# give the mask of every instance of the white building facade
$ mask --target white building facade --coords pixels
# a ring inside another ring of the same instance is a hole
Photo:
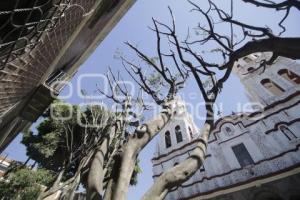
[[[177,188],[175,188],[167,195],[166,200],[189,199],[199,200],[204,199],[216,199],[221,200],[225,199],[250,200],[295,200],[300,199],[300,93],[300,64],[285,58],[278,58],[272,66],[268,66],[257,69],[260,65],[260,61],[268,54],[261,55],[257,54],[246,57],[238,62],[234,69],[234,71],[246,89],[248,96],[252,102],[256,102],[255,112],[249,113],[234,114],[230,116],[223,117],[215,122],[215,127],[210,136],[206,158],[203,166],[187,181]],[[187,158],[197,142],[197,128],[191,117],[186,111],[184,103],[179,101],[178,106],[180,111],[174,120],[160,132],[160,137],[157,149],[152,160],[153,166],[153,175],[154,179],[161,175],[163,171],[179,163]]]
[[[0,155],[0,179],[3,177],[6,172],[13,161],[12,160],[7,158],[7,156],[4,156]]]

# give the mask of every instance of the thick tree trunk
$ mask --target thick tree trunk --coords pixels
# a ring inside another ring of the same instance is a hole
[[[206,151],[209,134],[212,128],[212,121],[205,123],[201,132],[201,142],[199,142],[191,154],[186,160],[164,172],[162,175],[157,178],[152,186],[146,193],[141,200],[163,200],[167,194],[172,188],[181,184],[188,180],[202,165],[205,158]]]
[[[75,192],[78,187],[80,183],[81,178],[81,174],[80,172],[76,174],[75,177],[74,181],[68,186],[67,185],[67,189],[65,195],[63,195],[63,199],[66,200],[73,200],[75,196]]]
[[[123,147],[122,159],[118,177],[115,187],[114,186],[112,200],[126,200],[127,198],[128,189],[136,161],[137,157],[139,153],[151,140],[169,121],[171,117],[173,110],[170,108],[173,108],[172,101],[167,103],[169,104],[165,104],[165,109],[159,115],[155,117],[151,120],[144,124],[140,126],[136,129],[135,133],[129,136],[128,141]]]
[[[111,134],[105,138],[99,148],[96,152],[93,158],[89,171],[87,183],[87,200],[100,200],[102,199],[103,185],[103,180],[105,175],[104,168],[104,161],[106,154],[107,156],[109,146],[111,141],[111,138],[114,134],[115,129],[113,127],[111,133]]]
[[[101,200],[101,194],[103,190],[103,181],[104,175],[103,170],[104,156],[102,151],[100,150],[98,151],[97,151],[94,157],[91,165],[90,168],[88,176],[88,181],[87,196],[87,200]]]
[[[57,176],[55,182],[53,184],[52,188],[55,188],[59,186],[59,182],[60,183],[62,178],[65,171],[65,168],[63,167]]]
[[[138,152],[136,147],[132,145],[129,145],[133,142],[129,141],[126,146],[122,155],[122,157],[118,180],[115,187],[116,189],[113,193],[112,199],[117,200],[123,200],[127,199],[127,194],[130,183],[131,178],[133,173],[136,161],[136,157]]]
[[[113,193],[113,188],[115,185],[113,178],[111,178],[108,182],[108,184],[107,184],[103,200],[111,200],[112,198],[112,193],[113,195],[112,191]]]

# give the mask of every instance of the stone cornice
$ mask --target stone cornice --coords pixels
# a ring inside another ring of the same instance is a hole
[[[199,141],[196,139],[186,144],[169,152],[164,154],[162,154],[156,157],[152,158],[153,166],[155,166],[172,159],[177,156],[182,155],[190,151],[194,148],[193,145]],[[221,132],[221,128],[223,124],[228,123],[232,123],[230,124],[236,125],[239,123],[244,127],[246,128],[258,122],[262,119],[256,120],[248,124],[244,124],[241,120],[242,120],[242,116],[239,120],[233,121],[224,121],[220,120],[215,123],[217,124],[211,134],[211,137],[215,137],[213,139],[209,141],[209,144],[217,141],[217,139],[216,134]],[[272,105],[266,107],[265,111],[269,110],[275,106],[286,102],[299,95],[300,93],[299,91],[298,91],[281,101],[273,105],[273,107],[269,107]],[[295,103],[286,107],[284,107],[263,117],[264,120],[265,119],[284,110],[288,109],[299,104],[300,100]],[[275,128],[266,131],[265,134],[269,134],[270,132],[274,131]],[[280,124],[281,123],[277,123],[274,127],[277,127],[277,129]],[[299,118],[288,123],[295,121],[295,122],[300,120]],[[241,135],[240,133],[239,135],[235,137],[237,137]],[[223,143],[227,141],[225,141],[220,142]],[[216,127],[218,127],[217,131]]]

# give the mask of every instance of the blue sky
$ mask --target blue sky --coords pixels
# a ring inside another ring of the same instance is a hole
[[[71,103],[83,103],[84,101],[77,93],[79,76],[83,74],[103,74],[107,71],[107,67],[111,66],[114,72],[120,70],[125,80],[129,80],[129,77],[125,74],[123,69],[119,60],[114,59],[115,52],[120,51],[131,58],[133,54],[124,44],[125,40],[135,44],[150,56],[155,56],[154,52],[155,48],[155,35],[147,27],[152,25],[151,16],[168,23],[171,21],[167,7],[169,4],[173,10],[176,20],[178,35],[185,37],[188,27],[194,28],[200,20],[200,16],[194,13],[190,13],[191,6],[185,0],[138,0],[125,16],[80,68],[71,82],[73,87],[71,97],[64,100]],[[154,149],[157,138],[155,138],[141,153],[139,157],[141,161],[141,167],[143,171],[138,178],[138,185],[134,187],[130,187],[128,199],[133,200],[139,199],[142,195],[152,183],[152,165],[150,160],[153,157]],[[227,115],[236,110],[236,106],[237,102],[244,103],[248,101],[244,93],[244,89],[236,76],[232,75],[225,85],[221,95],[218,100],[219,103],[223,103],[224,107],[223,115]],[[252,7],[235,2],[236,6],[235,13],[242,19],[253,24],[271,24],[270,27],[275,27],[275,23],[282,14],[276,15],[271,11],[265,12],[259,12]],[[25,148],[20,144],[21,136],[17,136],[16,140],[4,151],[12,158],[22,161],[26,161],[25,152]],[[196,88],[193,81],[189,81],[185,88],[181,93],[184,99],[191,104],[195,104],[201,100],[199,93]],[[292,35],[299,34],[299,23],[300,15],[292,12],[287,22],[289,29],[286,35]],[[83,79],[80,85],[81,88],[86,90],[89,94],[93,94],[96,88],[96,84],[101,85],[99,78],[93,78],[91,79]],[[219,1],[223,6],[228,7],[230,0]],[[66,87],[62,94],[65,95],[71,91]],[[201,120],[195,119],[196,123],[201,127]],[[103,99],[104,103],[108,100]]]

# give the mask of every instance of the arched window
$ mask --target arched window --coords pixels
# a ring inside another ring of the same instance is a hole
[[[261,82],[262,85],[269,91],[273,94],[276,95],[280,95],[284,93],[286,91],[274,82],[269,79],[263,79]]]
[[[229,127],[225,127],[226,135],[230,136],[233,135],[233,130]]]
[[[281,125],[280,124],[279,129],[288,139],[288,140],[292,140],[293,138],[297,138],[295,134],[286,126],[285,125]]]
[[[205,168],[203,164],[202,165],[200,169],[200,172],[204,172],[205,170]]]
[[[248,63],[252,61],[252,59],[251,58],[247,56],[248,57],[244,57],[243,60]]]
[[[171,145],[171,136],[169,131],[166,131],[165,134],[165,140],[166,148],[167,148],[171,147],[172,143]]]
[[[191,140],[192,138],[193,140],[193,135],[191,127],[188,127],[189,132]]]
[[[298,75],[291,71],[287,69],[282,69],[278,71],[278,73],[279,75],[293,84],[300,84],[300,77]]]
[[[175,128],[175,132],[177,143],[179,143],[183,141],[181,130],[179,125],[178,124]]]
[[[247,70],[249,72],[251,72],[255,69],[253,67],[249,67]]]
[[[225,128],[226,132],[230,133],[231,131],[232,130],[228,127]]]

